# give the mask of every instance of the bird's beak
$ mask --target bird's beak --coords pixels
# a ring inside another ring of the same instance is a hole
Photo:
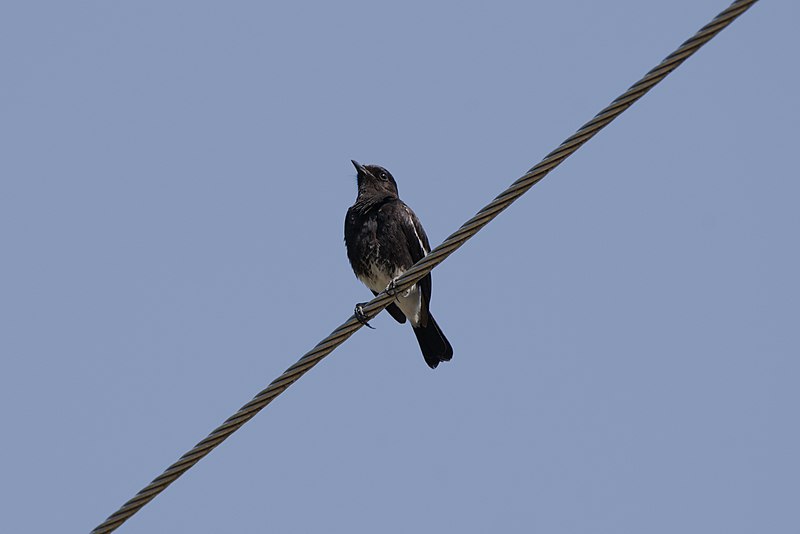
[[[356,169],[358,174],[361,175],[366,175],[369,173],[368,172],[361,164],[354,160],[350,160]]]

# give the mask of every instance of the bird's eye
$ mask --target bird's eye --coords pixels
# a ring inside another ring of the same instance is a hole
[[[387,181],[388,179],[387,173],[385,172],[381,172],[380,175],[380,179],[384,181]]]

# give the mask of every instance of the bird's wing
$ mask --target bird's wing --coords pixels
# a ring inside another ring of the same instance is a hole
[[[403,204],[402,206],[404,213],[403,222],[404,220],[403,228],[413,260],[417,262],[430,252],[430,245],[426,234],[419,220],[414,212],[407,205]]]
[[[402,226],[409,252],[414,263],[426,256],[430,251],[430,245],[426,234],[416,214],[406,205],[401,202],[403,211]],[[432,286],[430,273],[417,282],[422,292],[424,307],[424,312],[426,315],[431,296]]]

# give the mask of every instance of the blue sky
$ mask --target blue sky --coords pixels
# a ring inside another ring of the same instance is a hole
[[[728,4],[712,0],[573,2],[310,3],[222,2],[6,2],[0,9],[0,147],[0,333],[0,413],[6,429],[0,460],[3,532],[85,532],[95,526],[349,316],[370,294],[351,274],[342,242],[343,216],[356,195],[352,159],[387,166],[435,245]],[[410,330],[383,314],[363,329],[121,528],[120,532],[627,532],[797,532],[800,319],[799,184],[794,157],[798,118],[796,2],[760,2],[433,272],[433,311],[456,350],[452,363],[428,370]]]

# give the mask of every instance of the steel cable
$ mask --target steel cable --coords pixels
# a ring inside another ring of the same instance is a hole
[[[511,185],[443,242],[396,280],[395,291],[403,291],[421,279],[511,204],[658,83],[758,0],[739,0],[734,2],[643,77],[520,178]],[[92,531],[93,534],[105,534],[113,531],[261,410],[310,369],[363,326],[352,316],[337,328],[249,402],[201,441]],[[371,319],[392,302],[393,297],[384,290],[362,308],[366,316]]]

